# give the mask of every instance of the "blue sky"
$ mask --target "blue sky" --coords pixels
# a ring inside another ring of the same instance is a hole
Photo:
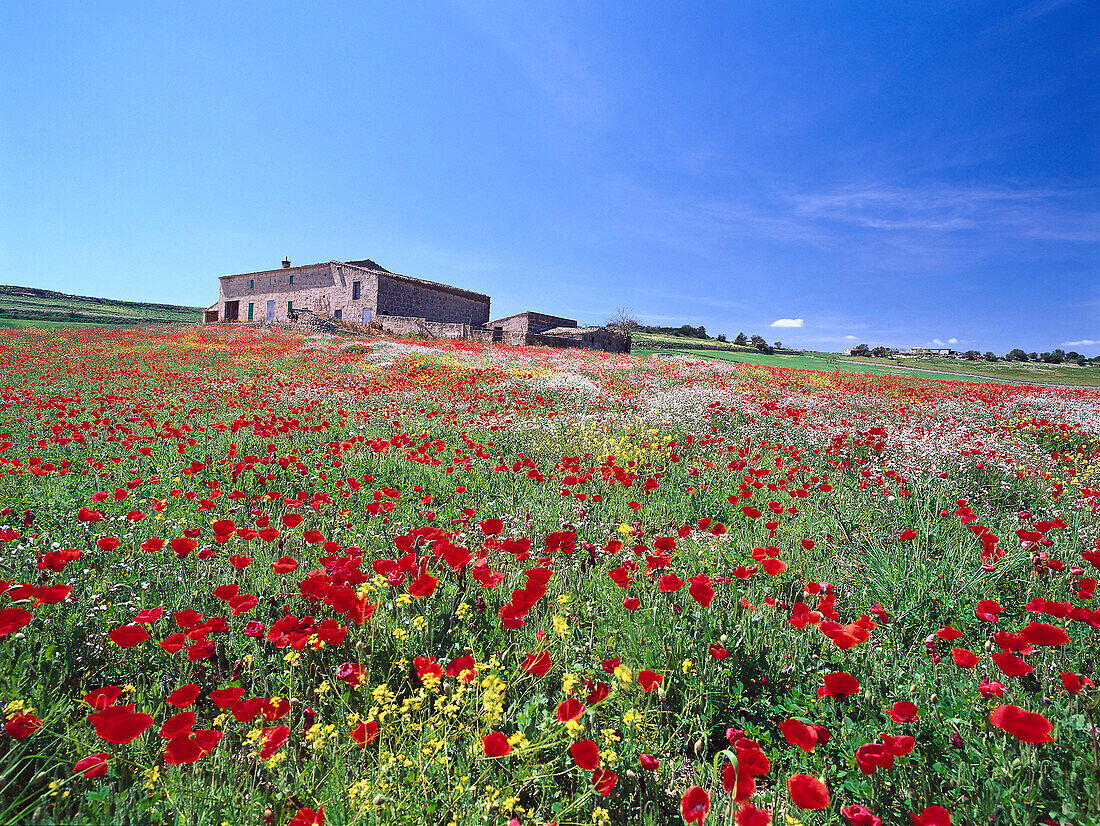
[[[371,257],[390,269],[489,293],[494,316],[530,308],[598,322],[623,306],[651,324],[704,324],[710,333],[756,333],[791,344],[835,350],[860,342],[905,346],[947,342],[958,349],[1100,351],[1100,17],[1090,0],[931,3],[743,2],[729,3],[281,3],[9,3],[0,12],[0,281],[103,296],[208,306],[217,296],[216,276],[273,267],[286,255],[296,263]]]

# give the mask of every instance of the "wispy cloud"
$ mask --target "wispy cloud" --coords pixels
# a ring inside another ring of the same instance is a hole
[[[790,318],[781,318],[774,321],[770,325],[771,328],[800,328],[804,326],[804,319],[798,318],[794,319]]]
[[[1071,341],[1061,342],[1062,346],[1091,346],[1100,345],[1100,340],[1083,339],[1078,341]]]

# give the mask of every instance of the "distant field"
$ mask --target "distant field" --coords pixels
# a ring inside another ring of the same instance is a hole
[[[892,375],[913,378],[950,380],[955,379],[980,383],[991,383],[1021,381],[1036,384],[1060,384],[1100,386],[1100,368],[1073,368],[1054,365],[1022,365],[1004,362],[990,363],[933,359],[919,360],[924,369],[908,366],[913,360],[904,361],[899,369],[895,360],[867,358],[853,359],[843,357],[829,358],[824,355],[806,356],[765,355],[753,352],[729,352],[707,349],[677,349],[672,353],[700,358],[714,358],[744,363],[799,369],[834,371],[868,375]],[[644,355],[662,351],[644,346],[633,349],[634,353]]]
[[[124,301],[73,295],[27,287],[0,285],[0,328],[14,328],[30,326],[106,326],[170,323],[197,324],[201,309],[196,307]]]

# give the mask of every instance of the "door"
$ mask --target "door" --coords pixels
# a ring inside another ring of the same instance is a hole
[[[362,321],[363,325],[369,325],[371,318],[371,313],[370,309],[365,308],[362,312]]]
[[[248,305],[248,316],[247,314],[248,321],[254,321],[254,304],[250,302]]]
[[[266,320],[270,322],[275,320],[275,300],[268,300],[266,308]]]

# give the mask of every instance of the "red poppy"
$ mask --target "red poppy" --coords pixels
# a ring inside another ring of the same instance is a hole
[[[366,723],[361,723],[350,731],[350,735],[355,742],[362,746],[373,743],[376,738],[378,730],[378,721],[370,721]]]
[[[316,810],[306,807],[302,807],[287,824],[287,826],[323,826],[323,806]]]
[[[503,529],[503,523],[501,519],[497,518],[489,518],[480,523],[481,530],[487,535],[495,535],[500,533]]]
[[[0,608],[0,637],[4,637],[17,631],[28,623],[34,618],[33,614],[24,608]]]
[[[190,734],[196,720],[196,713],[192,711],[182,711],[167,720],[161,727],[159,733],[161,737],[169,740],[181,736],[185,736]]]
[[[82,759],[75,764],[73,768],[73,774],[80,774],[89,779],[93,779],[103,776],[108,770],[109,753],[105,752],[101,752]]]
[[[1069,643],[1069,637],[1065,630],[1059,627],[1045,623],[1037,622],[1031,622],[1020,631],[1020,635],[1029,645],[1044,646],[1060,646]]]
[[[902,541],[910,541],[916,538],[917,534],[914,530],[910,529],[906,529],[900,534],[899,539]]]
[[[966,669],[972,668],[978,664],[980,658],[966,648],[952,648],[951,653],[953,660],[958,667]]]
[[[882,820],[865,807],[859,804],[852,804],[840,809],[841,813],[848,821],[851,826],[882,826]]]
[[[900,723],[908,723],[917,722],[919,718],[918,709],[916,705],[909,701],[904,700],[895,702],[891,709],[887,711],[887,715],[895,722]]]
[[[761,561],[761,568],[769,575],[775,576],[784,572],[788,568],[787,563],[778,559],[771,558]]]
[[[1013,654],[1006,652],[993,652],[991,656],[996,664],[1006,676],[1013,677],[1017,677],[1030,673],[1034,670],[1032,666],[1020,658]]]
[[[493,731],[482,737],[483,745],[483,751],[485,756],[491,758],[505,757],[512,753],[512,747],[506,735],[497,731]]]
[[[269,759],[285,744],[289,737],[290,730],[289,726],[283,725],[273,727],[266,727],[262,729],[262,737],[263,743],[260,753],[260,759],[264,761]]]
[[[133,704],[122,706],[112,706],[88,715],[88,721],[92,723],[95,728],[97,736],[108,741],[119,745],[128,743],[135,739],[153,724],[153,719],[149,714],[135,712]]]
[[[431,595],[435,590],[440,580],[426,571],[410,584],[408,590],[409,594],[414,597],[426,597]]]
[[[592,782],[595,789],[603,798],[609,796],[617,782],[617,775],[613,772],[607,769],[597,768],[592,775]]]
[[[997,707],[990,712],[989,719],[991,724],[1007,732],[1023,742],[1034,743],[1054,742],[1050,734],[1053,727],[1049,720],[1043,715],[1027,711],[1014,705],[1002,705]]]
[[[598,765],[599,759],[598,749],[597,745],[594,741],[586,739],[578,741],[570,747],[570,753],[574,761],[579,768],[590,771],[595,769]]]
[[[853,676],[845,672],[834,672],[824,675],[823,684],[817,691],[817,697],[822,698],[828,696],[839,699],[855,695],[859,690],[860,684]]]
[[[684,581],[674,574],[665,574],[659,578],[659,591],[662,593],[678,591],[684,585]]]
[[[690,577],[689,595],[702,607],[709,607],[715,596],[715,592],[712,586],[710,576],[703,574]]]
[[[645,769],[651,771],[656,771],[659,767],[659,761],[652,755],[647,753],[639,754],[639,764]]]
[[[681,800],[681,814],[685,823],[703,823],[710,809],[710,797],[701,787],[694,785],[687,789]]]
[[[910,815],[913,826],[951,826],[951,820],[950,813],[944,808],[937,805],[926,807],[920,815]]]
[[[572,697],[565,700],[557,706],[556,716],[557,720],[562,723],[575,719],[583,714],[585,710],[585,705],[575,698]]]
[[[985,622],[996,622],[1003,607],[995,600],[989,599],[982,599],[976,605],[975,610],[975,614],[977,618]]]
[[[190,706],[195,700],[199,693],[199,687],[194,684],[186,684],[175,689],[166,697],[164,702],[182,709]]]
[[[284,513],[281,520],[285,527],[292,529],[298,526],[302,522],[304,518],[301,514],[295,513]]]
[[[543,650],[536,654],[528,655],[520,666],[522,670],[533,674],[540,677],[545,675],[549,670],[552,664],[550,657],[547,651]]]
[[[289,556],[284,556],[271,565],[273,570],[276,574],[289,574],[298,568],[298,562]]]
[[[649,692],[654,690],[660,685],[663,680],[663,675],[647,669],[639,671],[638,678],[639,683],[645,692]]]
[[[5,729],[9,735],[15,739],[23,739],[33,734],[42,727],[43,721],[32,712],[28,712],[16,713],[9,717],[5,725]]]
[[[88,693],[84,695],[82,699],[94,710],[98,711],[106,708],[113,704],[118,698],[122,692],[121,688],[114,686],[106,686]]]
[[[818,741],[818,736],[816,730],[795,719],[787,719],[779,724],[781,730],[788,743],[806,752],[812,752]]]
[[[99,538],[96,543],[101,550],[108,552],[116,550],[121,545],[121,541],[116,537],[109,536]]]
[[[712,657],[717,661],[722,661],[726,659],[731,652],[720,645],[716,643],[709,645],[709,651]]]
[[[770,815],[767,811],[759,809],[745,801],[742,805],[735,818],[737,826],[769,826],[771,819]]]
[[[816,778],[805,774],[794,774],[787,781],[788,792],[795,806],[805,809],[827,809],[830,804],[829,790],[825,784]]]
[[[132,623],[120,627],[109,632],[108,636],[121,648],[131,648],[144,642],[150,638],[149,634],[139,625]]]

